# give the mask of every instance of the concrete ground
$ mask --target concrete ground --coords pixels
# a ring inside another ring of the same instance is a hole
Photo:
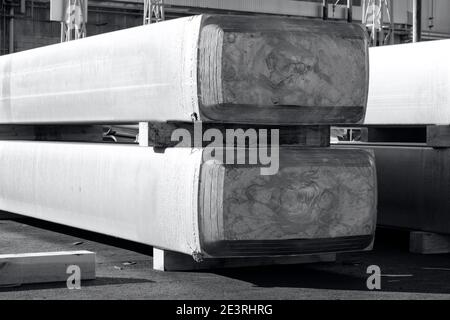
[[[89,250],[97,253],[97,279],[83,282],[81,290],[67,290],[65,283],[25,285],[18,287],[0,287],[0,300],[9,299],[232,299],[236,300],[247,299],[450,299],[450,254],[430,255],[409,254],[408,249],[408,234],[400,231],[380,230],[377,234],[375,249],[371,252],[339,255],[336,263],[323,263],[319,264],[226,269],[196,272],[162,272],[152,270],[152,251],[151,247],[32,219],[26,218],[15,220],[0,220],[0,254],[72,250]],[[366,282],[368,275],[366,271],[368,265],[378,265],[381,269],[381,291],[371,291],[367,289]]]

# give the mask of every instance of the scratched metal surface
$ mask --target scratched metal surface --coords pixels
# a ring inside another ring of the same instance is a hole
[[[448,57],[450,50],[450,40],[440,40],[370,48],[370,71],[369,92],[365,124],[400,124],[404,125],[419,124],[450,124],[450,63]]]
[[[254,169],[246,170],[235,167],[227,168],[225,175],[223,218],[223,237],[227,240],[297,239],[327,238],[366,235],[373,234],[375,230],[377,199],[377,193],[374,158],[370,153],[360,150],[329,150],[311,149],[294,152],[285,151],[281,155],[279,172],[275,175],[261,176]]]
[[[210,187],[205,186],[201,170],[203,166],[201,149],[181,148],[168,148],[163,152],[134,146],[98,144],[43,142],[3,141],[0,145],[0,209],[27,216],[188,254],[202,253],[201,237],[206,230],[199,228],[199,215],[203,214],[202,221],[220,228],[214,233],[223,236],[222,240],[241,240],[252,239],[281,240],[295,238],[325,238],[367,235],[373,234],[376,215],[376,191],[373,158],[364,150],[281,149],[280,172],[270,176],[261,176],[259,166],[227,166],[222,174],[209,173]],[[210,209],[211,216],[204,216],[206,203]]]
[[[356,123],[362,121],[364,116],[368,90],[368,50],[365,32],[359,25],[292,18],[291,19],[272,17],[206,16],[203,21],[200,36],[199,62],[204,70],[199,72],[200,111],[203,116],[209,119],[231,122],[243,122],[255,119],[260,122],[271,123]]]
[[[191,121],[191,116],[197,106],[196,73],[197,42],[201,16],[173,20],[141,27],[137,27],[7,55],[0,57],[0,123],[118,123],[144,121],[164,121],[168,120]]]
[[[199,120],[235,123],[309,124],[326,123],[353,123],[361,121],[364,116],[368,84],[368,72],[367,41],[362,28],[355,24],[340,23],[281,17],[250,17],[202,15],[172,20],[156,24],[128,29],[21,52],[0,57],[0,124],[97,123],[129,123],[141,121],[191,121],[194,112]],[[210,36],[200,30],[216,25]]]
[[[162,153],[155,153],[152,148],[141,148],[136,146],[72,143],[1,141],[0,146],[0,210],[12,212],[27,216],[155,246],[189,254],[199,250],[197,227],[197,209],[198,175],[201,159],[201,151],[194,152],[189,148],[171,148]]]

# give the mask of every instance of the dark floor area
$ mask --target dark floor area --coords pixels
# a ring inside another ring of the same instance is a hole
[[[408,252],[408,232],[378,228],[374,251],[362,253],[350,253],[339,255],[336,263],[327,263],[281,266],[222,269],[197,272],[162,272],[152,270],[152,248],[150,247],[93,233],[27,218],[12,220],[0,220],[0,253],[24,253],[69,250],[89,250],[97,253],[97,279],[83,282],[81,290],[68,290],[65,283],[25,285],[14,287],[0,287],[0,300],[7,299],[437,299],[450,299],[450,254],[426,255],[412,254]],[[369,265],[377,265],[382,269],[381,290],[372,291],[367,288],[366,281],[369,276],[366,272]]]

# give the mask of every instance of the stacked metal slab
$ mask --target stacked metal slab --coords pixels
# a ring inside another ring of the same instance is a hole
[[[435,41],[371,48],[370,53],[371,71],[367,112],[365,123],[379,134],[369,139],[369,147],[375,150],[377,164],[379,188],[379,223],[387,226],[450,234],[450,220],[448,215],[450,187],[449,183],[450,163],[450,65],[448,58],[450,47],[450,40]],[[401,132],[408,132],[408,136],[402,135]]]
[[[447,59],[450,48],[450,40],[432,41],[370,48],[370,63],[371,67],[367,114],[364,123],[368,125],[393,125],[397,126],[404,125],[410,126],[419,125],[450,125],[450,64]]]
[[[151,131],[164,142],[180,126],[192,132],[199,123],[224,133],[231,128],[282,129],[288,137],[280,142],[271,141],[271,149],[277,150],[278,171],[270,175],[261,175],[261,163],[215,161],[203,156],[209,151],[203,144],[178,147],[150,142],[150,147],[114,144],[20,141],[0,141],[0,209],[135,241],[161,248],[203,258],[220,257],[281,256],[361,250],[371,248],[376,218],[376,185],[374,161],[371,153],[363,150],[337,150],[329,148],[329,139],[320,139],[324,132],[329,134],[329,124],[362,122],[365,112],[368,84],[368,58],[367,43],[363,29],[353,24],[273,17],[201,15],[116,32],[0,57],[0,123],[6,125],[122,124],[148,122]],[[244,148],[248,153],[263,146],[258,144],[228,145],[224,150]]]

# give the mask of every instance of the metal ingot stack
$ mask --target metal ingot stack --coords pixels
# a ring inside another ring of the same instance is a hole
[[[368,132],[365,144],[360,147],[373,149],[377,158],[379,190],[379,223],[385,226],[427,233],[417,233],[433,239],[431,247],[434,253],[439,246],[439,252],[450,252],[450,221],[449,216],[450,204],[449,199],[450,185],[450,63],[447,58],[450,47],[450,39],[434,41],[428,41],[391,46],[375,47],[370,49],[371,72],[370,77],[370,94],[368,100],[367,116],[364,123]],[[414,242],[415,233],[411,233],[411,249],[415,247]]]
[[[368,86],[368,53],[365,32],[356,24],[275,17],[200,15],[106,34],[0,57],[0,108],[1,138],[0,147],[0,209],[147,244],[163,250],[192,256],[198,261],[216,258],[239,259],[286,257],[371,249],[376,219],[376,185],[374,159],[371,153],[366,150],[329,148],[330,124],[357,124],[364,119]],[[139,123],[139,141],[141,146],[98,142],[97,129],[103,125],[119,126]],[[234,162],[213,160],[204,154],[209,152],[208,132],[220,133],[225,141],[216,141],[224,154],[237,153]],[[244,140],[244,145],[226,140],[228,132],[248,132],[278,133],[278,139],[260,140]],[[265,147],[269,149],[277,170],[268,174],[261,174],[268,163],[249,163],[250,154]],[[182,146],[172,141],[177,129],[192,135],[192,141]],[[246,151],[239,159],[239,148]]]

